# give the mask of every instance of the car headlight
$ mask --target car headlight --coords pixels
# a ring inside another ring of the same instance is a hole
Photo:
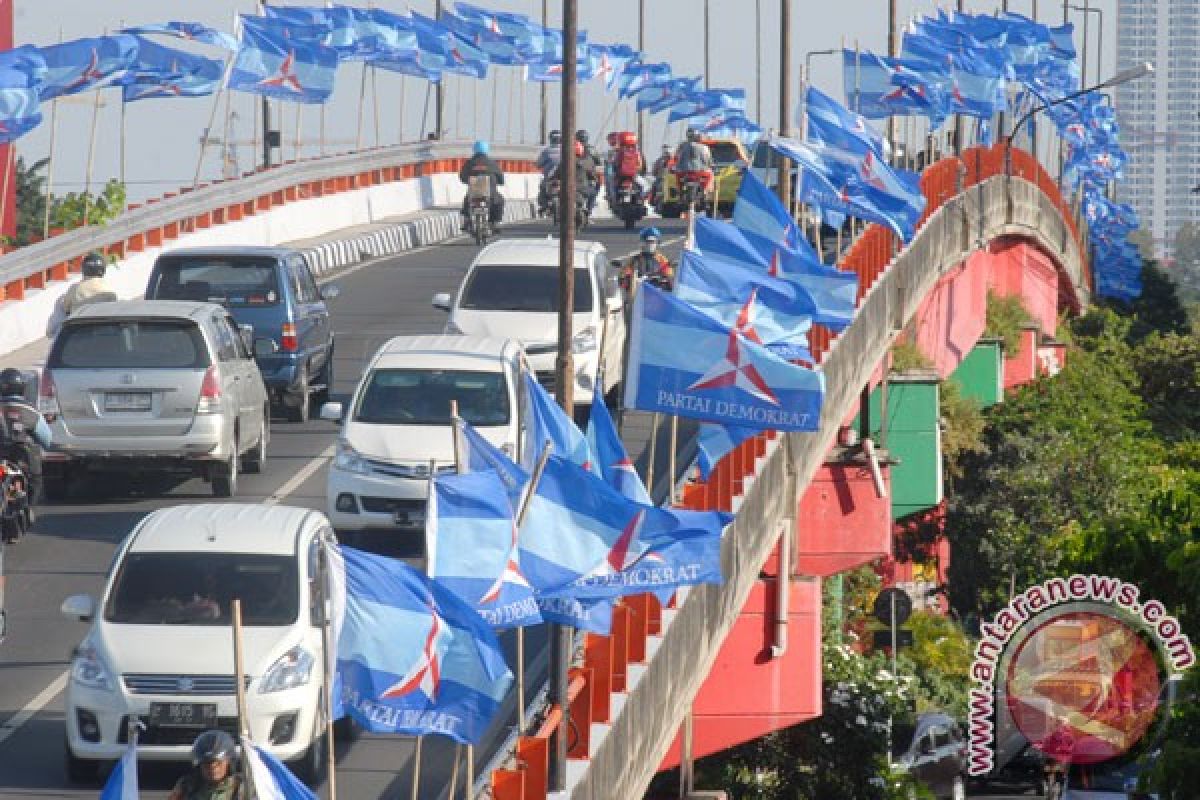
[[[577,355],[595,350],[597,346],[596,329],[593,327],[589,327],[575,335],[572,340],[572,352]]]
[[[464,331],[456,324],[452,321],[447,321],[443,332],[448,335],[463,335]]]
[[[81,686],[92,689],[111,691],[114,687],[108,670],[101,659],[95,647],[90,642],[86,641],[76,649],[71,669],[71,679]]]
[[[364,458],[351,446],[344,440],[338,439],[336,452],[333,462],[333,468],[342,471],[358,474],[368,474],[369,468]]]
[[[286,690],[305,685],[309,682],[316,659],[305,649],[297,645],[281,656],[266,672],[260,686],[259,693],[268,693]]]

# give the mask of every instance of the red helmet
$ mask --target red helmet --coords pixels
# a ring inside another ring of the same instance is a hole
[[[584,148],[582,143],[577,140],[574,144],[574,153],[577,158],[583,157],[584,153]]]
[[[622,146],[632,147],[637,146],[638,141],[636,133],[630,132],[624,132],[619,135],[619,144]]]

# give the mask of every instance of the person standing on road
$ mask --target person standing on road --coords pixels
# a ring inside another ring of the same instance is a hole
[[[195,740],[192,750],[193,769],[178,780],[167,800],[240,800],[244,797],[241,778],[234,774],[233,768],[236,745],[232,736],[221,730],[211,730],[203,733]]]
[[[99,253],[93,252],[84,257],[81,267],[83,279],[70,287],[64,296],[62,306],[64,315],[69,316],[79,308],[90,303],[116,300],[116,294],[105,280],[106,264],[104,257]]]

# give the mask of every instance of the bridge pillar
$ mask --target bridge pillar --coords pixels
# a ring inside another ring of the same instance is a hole
[[[869,466],[858,449],[834,448],[816,473],[798,503],[794,562],[796,574],[826,577],[848,570],[890,554],[892,550],[891,500],[889,496],[879,497]],[[885,487],[890,486],[891,470],[885,454],[880,463]]]
[[[1009,390],[1018,388],[1033,381],[1041,374],[1038,354],[1040,334],[1038,328],[1028,327],[1021,331],[1020,348],[1016,353],[1007,355],[1004,364],[1004,390]]]

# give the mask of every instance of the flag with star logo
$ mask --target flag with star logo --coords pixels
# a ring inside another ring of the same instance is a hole
[[[521,568],[518,550],[518,534],[513,508],[505,483],[496,471],[487,470],[435,476],[430,491],[426,530],[426,554],[428,574],[476,609],[493,628],[505,628],[537,624],[542,621],[532,589]]]
[[[649,494],[627,453],[601,393],[594,392],[586,435],[600,475],[611,486],[630,500],[647,505],[653,504]]]
[[[123,101],[128,102],[153,98],[192,97],[212,95],[218,89],[225,71],[225,65],[222,61],[199,56],[172,48],[165,47],[139,37],[136,66],[122,87]]]
[[[110,36],[79,39],[39,48],[39,53],[46,67],[43,79],[39,85],[40,99],[44,101],[57,97],[118,84],[129,75],[136,63],[137,41],[133,35],[117,34]]]
[[[304,103],[325,103],[333,92],[338,62],[338,52],[308,35],[290,35],[290,31],[299,29],[298,25],[285,24],[278,20],[242,15],[242,37],[227,84],[229,89],[288,101]]]
[[[421,735],[440,734],[464,744],[478,745],[497,712],[513,680],[494,632],[477,611],[445,587],[399,560],[342,547],[347,602],[337,642],[337,667],[344,709],[358,724],[372,733]]]
[[[687,303],[644,283],[635,298],[625,386],[625,404],[628,408],[672,414],[710,422],[764,430],[815,431],[819,425],[825,390],[823,373],[792,364]]]

